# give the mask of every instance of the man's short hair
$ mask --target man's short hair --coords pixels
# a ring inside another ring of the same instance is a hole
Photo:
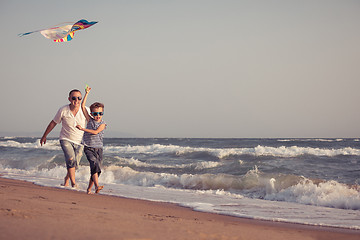
[[[104,110],[104,104],[97,102],[93,103],[90,107],[90,110],[93,111],[93,109],[97,108],[101,108],[100,107]]]
[[[71,93],[78,92],[81,94],[81,91],[77,89],[74,89],[70,91],[69,93],[69,97],[73,94]]]

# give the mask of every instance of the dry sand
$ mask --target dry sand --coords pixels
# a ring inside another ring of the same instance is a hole
[[[239,218],[208,213],[197,212],[190,209],[170,204],[108,196],[99,194],[95,195],[88,195],[84,192],[73,191],[64,189],[38,186],[28,182],[0,178],[0,239],[117,239],[167,239],[202,239],[206,240],[215,239],[242,239],[247,240],[258,239],[275,240],[308,239],[321,239],[325,240],[336,239],[344,240],[349,239],[360,240],[360,231],[332,228],[315,227],[296,224],[277,223]]]

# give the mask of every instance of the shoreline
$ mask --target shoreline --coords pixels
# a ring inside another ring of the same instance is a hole
[[[360,231],[349,229],[316,226],[249,219],[196,211],[170,203],[154,202],[99,194],[89,195],[83,192],[51,187],[43,187],[26,181],[9,179],[0,177],[0,239],[96,239],[100,238],[107,239],[270,239],[355,239],[359,239]]]

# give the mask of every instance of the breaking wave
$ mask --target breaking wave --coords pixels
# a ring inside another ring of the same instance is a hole
[[[210,155],[219,159],[224,159],[229,157],[247,155],[259,157],[263,156],[282,157],[295,157],[303,155],[325,156],[330,157],[339,155],[352,156],[360,156],[360,149],[349,147],[335,149],[325,148],[318,148],[294,146],[288,147],[284,146],[276,147],[263,146],[259,145],[255,147],[247,148],[215,148],[193,147],[186,147],[174,145],[170,145],[152,144],[153,145],[125,146],[117,146],[105,145],[104,151],[111,154],[146,154],[157,155],[164,154],[187,155],[197,153],[201,153]],[[5,141],[0,141],[0,147],[24,148],[28,149],[31,148],[38,149],[40,148],[50,150],[60,150],[61,148],[57,140],[48,140],[44,146],[40,146],[40,142],[38,139],[34,142],[22,143],[12,140]]]

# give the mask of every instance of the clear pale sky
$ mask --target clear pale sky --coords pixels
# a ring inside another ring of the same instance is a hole
[[[0,29],[1,33],[0,58],[0,99],[2,103],[0,135],[42,134],[60,106],[67,104],[68,92],[75,87],[83,91],[86,83],[93,87],[87,105],[99,100],[105,104],[105,120],[108,124],[106,136],[167,137],[360,137],[359,91],[360,87],[360,1],[338,0],[306,0],[292,1],[252,0],[246,1],[214,0],[112,1],[56,1],[0,0]],[[65,43],[55,43],[38,33],[22,37],[17,34],[45,28],[64,22],[75,22],[81,19],[100,22],[91,28],[76,32],[73,41]]]

